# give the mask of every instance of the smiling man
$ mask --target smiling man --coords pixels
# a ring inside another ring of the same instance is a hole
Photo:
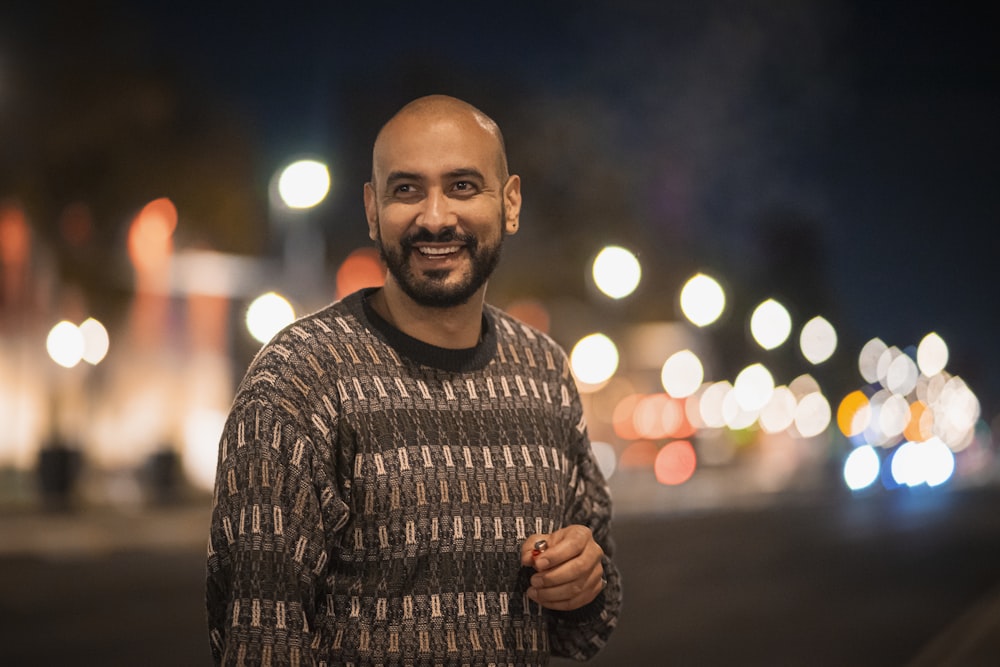
[[[411,102],[385,124],[374,142],[372,180],[363,188],[368,229],[388,268],[384,287],[360,291],[289,326],[258,353],[240,386],[221,441],[208,564],[208,614],[213,655],[220,664],[411,665],[545,665],[551,654],[586,660],[604,645],[616,624],[621,603],[620,575],[612,559],[610,496],[591,452],[580,403],[564,353],[551,339],[485,303],[486,282],[498,263],[504,237],[518,230],[521,199],[519,176],[509,174],[502,135],[494,122],[470,104],[447,96],[431,96]]]

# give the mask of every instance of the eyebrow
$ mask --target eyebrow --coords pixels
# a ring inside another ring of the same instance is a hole
[[[418,173],[405,171],[393,171],[388,174],[386,181],[387,185],[395,182],[408,180],[421,181],[425,178]],[[444,177],[449,178],[474,177],[481,180],[485,180],[483,173],[475,168],[469,167],[455,169],[446,173]]]

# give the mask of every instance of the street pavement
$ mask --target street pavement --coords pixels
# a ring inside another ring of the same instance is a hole
[[[692,503],[664,511],[637,510],[620,514],[615,525],[618,561],[625,577],[625,605],[618,630],[602,654],[589,664],[597,666],[648,665],[832,665],[971,666],[1000,664],[1000,486],[942,492],[877,494],[859,498],[847,496],[775,497],[717,505]],[[209,513],[204,501],[130,512],[93,508],[66,513],[14,512],[0,513],[0,665],[206,665],[210,663],[204,627],[203,596],[204,549]]]

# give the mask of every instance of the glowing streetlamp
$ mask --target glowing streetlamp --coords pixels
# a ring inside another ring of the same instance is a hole
[[[278,171],[272,179],[270,195],[270,210],[271,220],[279,233],[285,288],[306,295],[318,294],[324,283],[321,277],[325,269],[325,245],[318,231],[310,224],[309,211],[323,202],[329,193],[331,185],[330,171],[323,162],[313,159],[301,159],[292,162]]]
[[[302,159],[288,165],[279,173],[277,186],[279,195],[283,203],[291,209],[309,209],[321,203],[328,193],[331,182],[329,171],[325,164],[316,160],[308,159]]]

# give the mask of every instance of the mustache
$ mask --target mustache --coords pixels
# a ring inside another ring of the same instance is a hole
[[[477,241],[475,237],[470,235],[457,232],[454,228],[449,227],[440,231],[437,233],[433,233],[426,228],[422,228],[400,240],[400,245],[404,250],[411,251],[415,243],[449,243],[458,242],[464,244],[471,250],[475,250],[477,245]]]

